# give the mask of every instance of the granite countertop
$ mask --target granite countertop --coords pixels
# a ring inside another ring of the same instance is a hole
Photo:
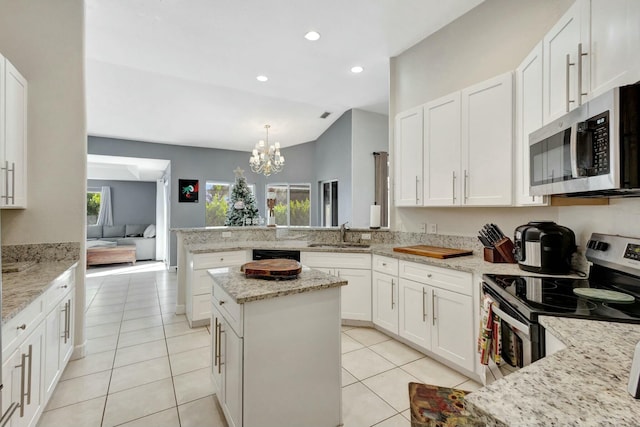
[[[269,280],[254,278],[247,278],[244,273],[240,271],[238,267],[211,269],[207,271],[215,282],[220,286],[233,298],[236,303],[241,304],[253,301],[312,291],[346,285],[347,281],[308,267],[304,267],[296,279],[282,280]]]
[[[36,299],[45,292],[54,280],[74,265],[77,261],[69,260],[64,261],[46,262],[40,262],[22,271],[2,274],[2,323],[3,325]]]
[[[195,254],[237,250],[264,249],[298,250],[312,252],[368,253],[429,265],[472,273],[483,274],[489,273],[498,274],[506,274],[539,276],[535,273],[523,272],[517,264],[499,263],[491,263],[484,260],[482,254],[475,253],[469,256],[464,256],[445,259],[439,259],[392,251],[394,247],[407,245],[392,244],[373,244],[368,247],[332,247],[328,246],[310,247],[308,241],[288,240],[277,240],[275,241],[241,241],[214,243],[185,244],[186,251]],[[567,277],[578,277],[575,275],[567,275]]]
[[[635,345],[640,339],[640,325],[558,317],[540,316],[540,324],[568,347],[466,396],[467,408],[489,425],[538,426],[637,426],[640,421],[640,401],[633,398],[626,392]]]

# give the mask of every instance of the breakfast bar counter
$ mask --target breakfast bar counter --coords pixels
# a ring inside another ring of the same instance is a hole
[[[637,426],[640,421],[640,400],[635,399],[626,392],[635,345],[640,339],[640,325],[590,320],[541,316],[539,320],[546,330],[563,342],[568,347],[466,396],[467,408],[476,416],[491,426]]]

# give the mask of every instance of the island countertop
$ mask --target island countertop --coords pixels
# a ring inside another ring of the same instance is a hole
[[[568,347],[542,359],[479,390],[466,396],[468,409],[491,426],[637,426],[640,421],[640,401],[627,394],[627,387],[634,348],[640,337],[640,325],[558,317],[541,316],[539,321],[546,329],[563,342]]]
[[[241,304],[254,301],[313,291],[340,286],[347,285],[347,281],[311,268],[303,267],[301,272],[296,279],[283,279],[277,280],[246,277],[239,267],[208,269],[209,275],[213,278],[214,282],[222,288],[236,303]]]

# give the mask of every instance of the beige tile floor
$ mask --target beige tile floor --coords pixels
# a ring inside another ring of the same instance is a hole
[[[135,266],[90,268],[87,275],[86,321],[87,357],[69,363],[40,420],[38,427],[62,426],[103,427],[111,426],[188,427],[226,426],[225,421],[215,401],[215,387],[209,375],[209,331],[206,327],[190,329],[183,315],[175,315],[176,287],[176,274],[167,272],[158,263],[139,263]],[[409,426],[407,383],[411,381],[475,390],[480,386],[462,375],[373,329],[342,326],[343,414],[345,427],[378,426]]]

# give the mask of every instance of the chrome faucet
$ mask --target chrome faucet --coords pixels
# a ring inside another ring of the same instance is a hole
[[[349,228],[345,226],[348,224],[348,221],[340,225],[340,234],[341,242],[345,244],[346,230]]]

